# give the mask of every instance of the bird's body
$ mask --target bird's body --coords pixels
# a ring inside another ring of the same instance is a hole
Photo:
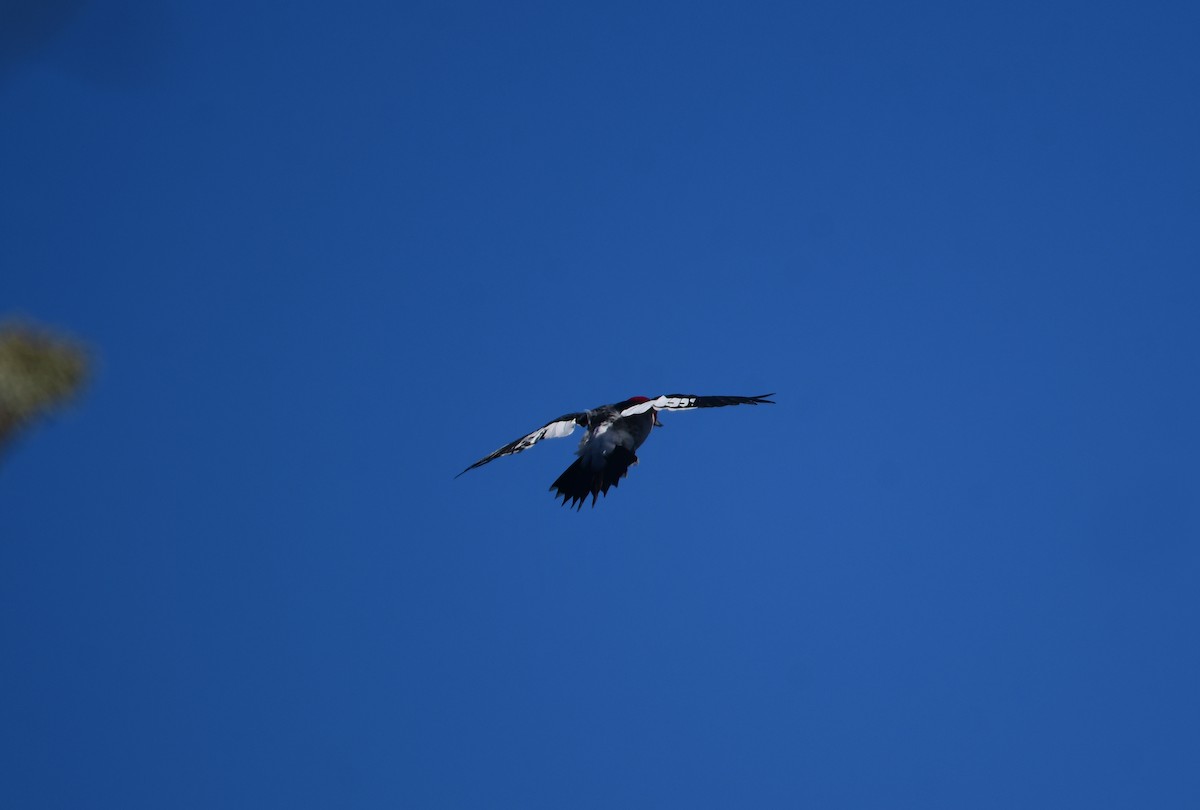
[[[587,429],[576,452],[578,459],[550,486],[563,501],[579,508],[590,493],[593,507],[598,496],[615,487],[637,460],[636,451],[646,441],[654,427],[661,427],[658,417],[659,410],[682,410],[743,404],[772,404],[768,394],[754,397],[720,396],[703,396],[672,394],[651,398],[640,396],[581,412],[567,414],[508,444],[464,470],[462,474],[502,456],[522,452],[543,439],[568,436],[578,425]]]

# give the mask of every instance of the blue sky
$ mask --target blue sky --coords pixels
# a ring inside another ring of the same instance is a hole
[[[36,318],[88,341],[97,361],[86,398],[12,447],[0,467],[0,802],[12,808],[641,807],[1186,808],[1200,805],[1200,596],[1200,275],[1200,66],[1197,6],[1183,3],[661,4],[241,3],[20,0],[0,13],[0,315]],[[557,507],[546,488],[571,460],[574,440],[555,440],[452,480],[465,465],[556,415],[645,393],[755,394],[778,391],[776,406],[667,414],[619,491],[579,514]]]

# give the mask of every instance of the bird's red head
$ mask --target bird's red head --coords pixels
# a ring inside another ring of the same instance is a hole
[[[638,404],[649,401],[649,398],[644,396],[633,396],[628,399],[627,402]]]

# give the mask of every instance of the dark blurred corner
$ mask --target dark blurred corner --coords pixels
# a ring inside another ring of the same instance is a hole
[[[43,60],[66,72],[89,81],[113,85],[144,84],[153,80],[161,65],[171,30],[167,5],[156,0],[0,0],[0,83],[19,68],[29,63]]]
[[[11,66],[19,62],[36,57],[56,39],[78,15],[90,0],[0,0],[0,72],[5,72]]]
[[[14,436],[46,415],[68,403],[79,394],[87,375],[89,364],[88,355],[83,346],[73,339],[27,322],[0,323],[0,453],[6,448]]]

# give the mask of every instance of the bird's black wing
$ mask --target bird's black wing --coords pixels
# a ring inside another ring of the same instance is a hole
[[[701,396],[689,394],[668,394],[657,397],[624,409],[621,413],[622,417],[643,413],[652,408],[656,410],[682,410],[728,406],[744,404],[775,404],[767,398],[775,394],[771,393],[763,395],[747,397],[739,396]]]
[[[531,447],[543,439],[564,437],[570,435],[577,425],[587,425],[587,416],[585,412],[564,415],[552,421],[532,432],[502,447],[471,465],[454,477],[456,478],[468,471],[481,466],[499,457],[519,453]]]

